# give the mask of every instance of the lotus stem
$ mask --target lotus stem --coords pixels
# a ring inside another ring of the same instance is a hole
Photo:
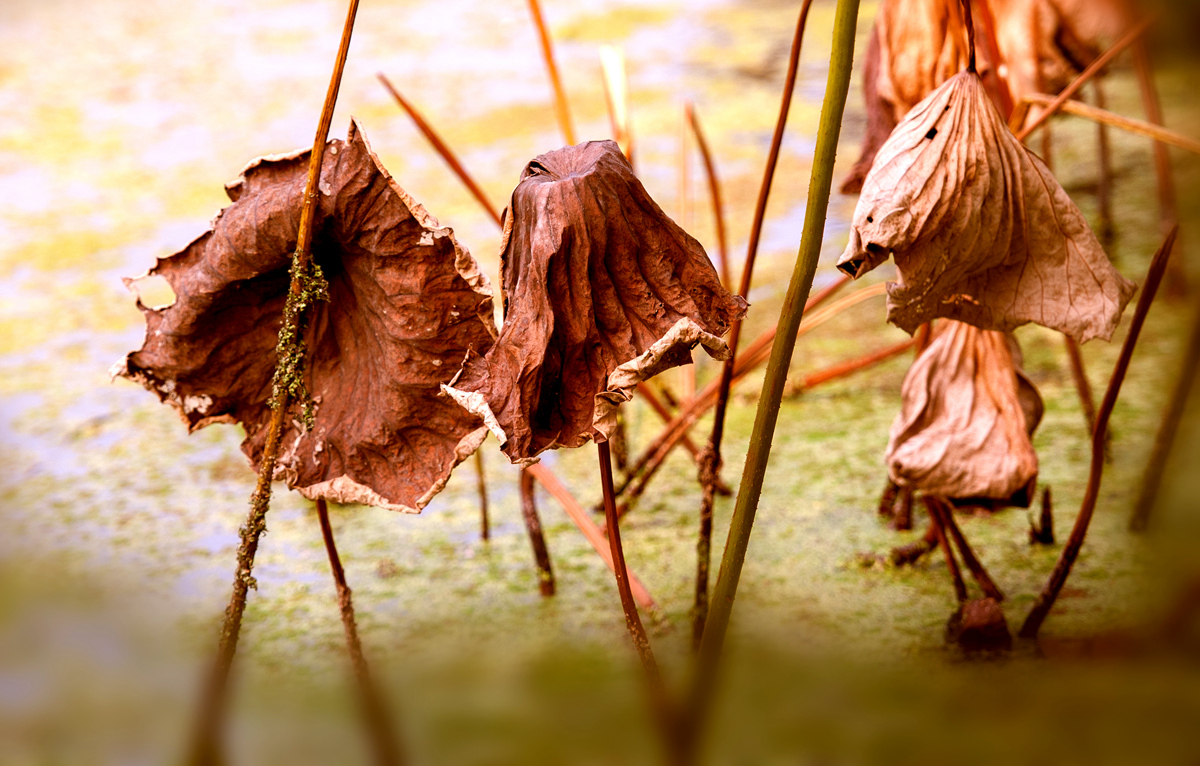
[[[1112,209],[1112,188],[1113,174],[1108,126],[1102,122],[1097,122],[1097,155],[1098,167],[1097,190],[1097,201],[1100,224],[1099,239],[1106,249],[1111,248],[1115,235],[1114,219]],[[1106,102],[1102,76],[1097,76],[1092,81],[1096,108],[1102,111],[1106,109]]]
[[[673,757],[673,762],[686,762],[673,752],[678,747],[675,719],[670,700],[631,591],[630,580],[624,557],[613,491],[611,459],[607,441],[599,441],[597,445],[605,512],[609,533],[608,537],[617,587],[625,617],[626,626],[641,662],[651,699],[651,705],[665,741]]]
[[[575,145],[576,141],[568,104],[556,61],[551,38],[544,21],[539,0],[529,0],[530,11],[536,28],[543,57],[552,85],[556,118],[567,145]]]
[[[1011,91],[1006,80],[999,73],[1001,66],[1004,62],[996,35],[995,20],[988,0],[977,3],[984,31],[984,45],[991,64],[986,79],[992,82],[992,95],[1001,113],[1007,117],[1011,114],[1014,105]],[[975,1],[967,0],[967,4]]]
[[[1060,111],[1088,119],[1102,126],[1111,126],[1138,135],[1151,138],[1157,143],[1167,144],[1194,153],[1200,154],[1200,142],[1162,127],[1155,123],[1127,117],[1078,101],[1070,100],[1061,104]],[[1036,105],[1048,105],[1054,102],[1055,97],[1040,92],[1024,95],[1023,100]]]
[[[534,478],[558,501],[574,524],[578,527],[612,572],[616,572],[609,541],[599,526],[592,522],[587,512],[552,472],[541,463],[535,463],[523,469]],[[630,589],[637,604],[642,608],[653,614],[659,610],[657,604],[635,574],[626,568]]]
[[[689,101],[685,106],[685,112],[702,158],[709,187],[717,238],[718,251],[720,260],[720,275],[722,283],[728,289],[731,285],[731,280],[725,221],[720,182],[710,150],[702,129],[693,104]]]
[[[838,139],[849,87],[859,0],[838,0],[835,13],[830,67],[814,155],[801,242],[779,323],[759,400],[746,461],[696,663],[684,730],[685,740],[694,746],[708,709],[761,492],[790,362],[819,258],[826,219]]]
[[[538,585],[540,594],[545,598],[555,595],[555,581],[550,559],[536,505],[534,479],[528,470],[523,468],[520,472],[520,491],[523,517],[530,540],[538,573]]]
[[[279,451],[284,421],[291,402],[288,385],[275,385],[271,399],[272,415],[246,522],[239,531],[241,541],[237,553],[237,565],[231,597],[226,610],[214,666],[202,699],[190,760],[196,766],[206,766],[218,761],[221,722],[226,701],[228,677],[236,651],[248,590],[256,586],[252,571],[260,536],[266,529],[265,518],[269,508],[272,482]],[[309,293],[312,268],[311,244],[318,197],[318,183],[327,139],[348,52],[359,2],[350,0],[339,48],[314,140],[300,217],[288,303],[277,349],[277,379],[287,349],[301,357],[304,350],[291,348],[302,335],[307,306],[304,298]],[[290,362],[302,370],[304,360],[298,357]]]
[[[1108,49],[1098,57],[1069,85],[1033,120],[1017,134],[1017,139],[1022,142],[1038,127],[1063,107],[1066,102],[1073,97],[1083,85],[1104,68],[1113,58],[1140,38],[1157,18],[1152,14],[1145,17]]]
[[[436,131],[424,118],[421,114],[393,85],[383,73],[378,73],[377,77],[401,107],[408,115],[415,125],[461,181],[476,200],[498,226],[503,227],[500,213],[481,188]]]
[[[347,645],[376,756],[376,762],[380,764],[399,764],[403,760],[381,696],[371,678],[368,666],[359,639],[352,600],[352,596],[336,546],[325,499],[321,498],[315,502],[323,539],[336,587],[339,609],[346,636]]]
[[[1154,159],[1157,191],[1160,207],[1160,226],[1164,234],[1172,230],[1178,220],[1176,193],[1170,157],[1165,142],[1156,137],[1154,144]],[[1144,38],[1139,38],[1133,45],[1132,52],[1133,64],[1137,77],[1145,114],[1147,121],[1157,126],[1163,126],[1162,108],[1155,83],[1150,53]],[[1180,298],[1187,294],[1187,274],[1183,259],[1179,259],[1169,268],[1171,272],[1166,291],[1169,297]]]
[[[1078,342],[1069,335],[1063,334],[1064,341],[1068,356],[1071,374],[1077,390],[1089,434],[1094,432],[1096,424],[1096,412],[1094,398],[1082,358]]]
[[[720,379],[709,383],[676,415],[664,430],[644,451],[617,491],[618,495],[627,498],[618,511],[623,515],[631,503],[644,492],[649,482],[681,438],[707,410],[717,402],[720,383]],[[767,360],[772,342],[776,335],[776,328],[770,328],[749,344],[734,360],[733,382],[737,381]],[[821,312],[815,313],[802,324],[798,333],[803,334],[819,326],[847,308],[867,298],[883,294],[883,284],[864,288],[834,303]],[[808,308],[814,308],[848,280],[847,276],[841,278],[808,300]]]
[[[1157,498],[1159,488],[1186,405],[1200,371],[1200,307],[1198,307],[1192,323],[1189,340],[1184,353],[1184,361],[1159,427],[1150,458],[1143,476],[1141,491],[1130,522],[1130,530],[1140,533],[1146,529]]]
[[[474,461],[477,487],[480,503],[481,525],[481,539],[487,542],[490,538],[490,528],[486,476],[482,450],[477,449],[474,456]]]
[[[953,582],[956,598],[961,603],[966,601],[968,596],[958,563],[951,547],[947,531],[947,525],[940,506],[936,503],[929,503],[926,498],[932,529],[936,537],[938,545],[942,551]]]
[[[927,508],[936,504],[942,521],[943,528],[947,531],[962,556],[964,564],[985,594],[998,602],[1004,600],[1004,595],[996,585],[972,550],[958,526],[954,516],[954,510],[950,503],[943,498],[926,495],[924,498]],[[929,513],[934,514],[932,508]]]
[[[1102,477],[1108,424],[1142,327],[1165,271],[1177,232],[1177,227],[1172,229],[1153,259],[1139,298],[1134,315],[1097,415],[1096,426],[1092,434],[1092,453],[1088,481],[1080,511],[1068,540],[1047,583],[1023,624],[1019,635],[1023,638],[1036,638],[1039,630],[1067,579],[1084,541],[1097,500]]]
[[[964,22],[967,34],[969,54],[967,72],[976,73],[975,31],[972,16],[972,0],[961,0],[961,4],[964,12]]]
[[[850,375],[901,354],[917,345],[917,340],[912,338],[868,354],[858,358],[835,364],[827,368],[809,374],[804,377],[791,393],[800,394],[821,384]]]

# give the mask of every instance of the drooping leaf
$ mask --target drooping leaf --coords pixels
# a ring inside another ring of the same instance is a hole
[[[502,287],[506,319],[496,344],[483,356],[472,354],[447,392],[488,423],[512,461],[528,460],[546,449],[580,446],[595,435],[605,440],[615,425],[615,407],[630,398],[637,383],[665,369],[690,362],[692,348],[699,344],[718,359],[728,354],[721,337],[747,304],[724,289],[701,245],[667,217],[651,199],[614,141],[597,141],[549,152],[530,162],[512,196],[502,248]]]
[[[911,367],[902,385],[902,409],[893,424],[885,457],[890,477],[899,485],[954,499],[1006,501],[1018,494],[1017,504],[1026,505],[1035,485],[1039,464],[1030,439],[1043,414],[1043,403],[1036,389],[1020,369],[1020,350],[1011,334],[982,330],[961,322],[946,322],[938,329],[932,342]]]
[[[275,476],[307,496],[417,512],[440,490],[452,468],[472,452],[487,433],[481,423],[439,393],[469,351],[485,352],[495,338],[490,287],[469,253],[391,178],[370,147],[357,123],[352,123],[347,141],[330,141],[324,156],[311,252],[327,283],[329,300],[314,302],[307,321],[305,381],[316,411],[311,430],[289,415]],[[216,422],[240,422],[248,434],[242,446],[256,470],[266,438],[278,338],[310,154],[305,151],[255,160],[226,188],[233,203],[216,216],[211,229],[178,253],[159,260],[149,273],[166,278],[177,298],[169,307],[149,308],[139,303],[148,323],[144,346],[119,362],[114,372],[141,383],[177,410],[191,431]]]
[[[985,329],[1007,331],[1030,321],[1065,332],[1081,342],[1094,337],[1110,338],[1136,286],[1115,271],[1084,218],[1043,162],[1015,139],[989,99],[978,76],[964,71],[940,86],[906,116],[879,151],[855,211],[850,240],[838,267],[857,278],[893,256],[901,281],[889,285],[888,320],[911,333],[923,322],[942,317],[960,320]]]

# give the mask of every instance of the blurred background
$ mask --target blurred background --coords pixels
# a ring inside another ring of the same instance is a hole
[[[145,324],[120,277],[137,275],[200,235],[227,200],[223,188],[254,157],[310,146],[346,8],[342,0],[0,0],[0,764],[154,764],[178,759],[228,594],[238,533],[255,479],[239,449],[241,428],[219,424],[188,437],[173,411],[135,384],[108,378],[108,367],[141,344]],[[1200,643],[1196,629],[1200,487],[1200,398],[1193,394],[1149,533],[1132,535],[1126,525],[1200,290],[1200,159],[1172,149],[1190,299],[1160,299],[1152,310],[1113,420],[1112,456],[1084,554],[1036,646],[982,662],[945,648],[942,630],[955,602],[939,555],[903,569],[870,558],[921,533],[891,531],[874,513],[885,478],[882,455],[910,357],[903,355],[861,374],[787,397],[736,610],[719,708],[707,741],[713,763],[1200,763]],[[367,653],[417,764],[655,763],[657,746],[611,574],[549,495],[538,494],[559,593],[542,599],[520,513],[516,471],[490,441],[485,446],[494,534],[481,542],[474,477],[466,464],[420,517],[355,506],[331,509]],[[684,122],[684,102],[694,102],[721,177],[735,274],[741,263],[800,3],[775,0],[544,0],[579,140],[610,137],[598,46],[620,45],[626,58],[638,174],[659,205],[714,252],[716,237],[702,166]],[[342,138],[353,114],[395,180],[454,232],[497,284],[499,233],[375,78],[382,71],[421,109],[497,204],[503,205],[529,159],[562,144],[529,7],[520,0],[363,0],[331,134]],[[312,504],[278,487],[258,559],[236,671],[230,763],[367,763],[333,588]],[[648,627],[672,683],[685,676],[698,495],[693,464],[679,452],[623,526],[628,561],[661,606]],[[816,0],[808,22],[792,113],[768,215],[744,338],[774,324],[799,242],[814,139],[828,65],[834,1]],[[1043,483],[1053,486],[1060,545],[1079,509],[1090,445],[1059,337],[1032,324],[1017,332],[1048,411],[1035,439]],[[1150,140],[1113,130],[1113,263],[1139,283],[1161,238]],[[1008,598],[1003,606],[1014,629],[1039,591],[1061,549],[1029,546],[1027,511],[1015,508],[960,521]],[[1188,44],[1198,30],[1192,10],[1171,8],[1152,45],[1166,126],[1195,137],[1200,73]],[[792,377],[903,339],[878,298],[859,304],[800,341]],[[1052,120],[1057,176],[1091,222],[1097,214],[1094,124],[1063,115]],[[855,162],[865,125],[860,69],[877,3],[865,0],[834,185]],[[736,388],[725,455],[727,481],[737,486],[762,372]],[[544,456],[586,507],[599,501],[592,448]],[[856,198],[834,192],[816,285],[833,282]],[[1106,77],[1110,111],[1142,118],[1135,77],[1124,56]],[[1110,345],[1098,340],[1082,348],[1094,389],[1103,391],[1127,322]],[[654,414],[638,401],[627,409],[631,443],[640,448],[659,430]],[[732,499],[718,498],[715,548],[724,540]],[[719,368],[699,360],[701,384]],[[889,265],[865,280],[892,278]]]

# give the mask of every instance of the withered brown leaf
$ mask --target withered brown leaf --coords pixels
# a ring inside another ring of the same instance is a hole
[[[902,386],[902,409],[893,424],[885,456],[890,477],[896,484],[949,498],[1006,501],[1037,482],[1038,460],[1030,439],[1043,414],[1043,403],[1036,389],[1020,369],[1020,349],[1011,335],[951,321],[937,329],[935,338],[908,371]],[[1027,506],[1031,491],[1016,502]]]
[[[868,119],[860,158],[843,181],[841,191],[848,194],[859,192],[876,154],[896,124],[931,91],[967,66],[968,44],[960,0],[883,0],[876,14],[863,71],[863,89]],[[1031,93],[1057,93],[1100,53],[1100,41],[1122,31],[1124,20],[1118,0],[988,0],[1004,81],[1014,102]],[[986,17],[976,0],[977,68],[986,77],[992,69]]]
[[[714,357],[723,358],[729,353],[720,337],[747,306],[724,289],[702,246],[666,216],[647,193],[615,142],[598,140],[537,156],[525,169],[506,213],[501,282],[506,318],[495,346],[483,356],[473,353],[447,392],[488,423],[512,461],[529,460],[546,449],[580,446],[596,434],[605,440],[614,426],[616,406],[630,398],[637,383],[665,369],[690,362],[692,348],[699,343]]]
[[[850,241],[837,266],[857,278],[892,256],[901,280],[888,286],[888,321],[911,333],[921,324],[937,317],[956,319],[987,329],[1006,331],[1031,321],[1067,333],[1082,343],[1093,337],[1111,338],[1122,311],[1137,287],[1114,270],[1084,218],[1043,162],[1016,140],[986,94],[979,76],[965,71],[940,86],[906,116],[879,151],[855,211]]]
[[[328,282],[329,301],[314,304],[305,330],[308,352],[306,382],[315,404],[314,427],[306,431],[295,419],[285,429],[276,476],[306,495],[417,513],[443,485],[452,467],[470,454],[487,434],[481,423],[440,394],[440,385],[450,380],[468,351],[486,351],[495,338],[490,287],[469,253],[392,179],[355,121],[345,141],[331,140],[324,155],[312,251]],[[241,447],[257,468],[266,437],[276,349],[305,185],[309,151],[255,159],[226,190],[233,203],[216,216],[211,229],[175,255],[161,259],[148,273],[166,278],[177,298],[169,307],[149,308],[139,303],[148,323],[144,346],[120,361],[113,372],[141,383],[177,410],[191,431],[216,422],[240,422],[248,435]]]

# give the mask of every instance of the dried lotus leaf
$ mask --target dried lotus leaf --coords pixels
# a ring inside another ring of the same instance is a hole
[[[922,323],[941,317],[963,321],[984,329],[1008,331],[1031,321],[1069,334],[1081,343],[1094,337],[1111,338],[1122,312],[1137,287],[1114,270],[1084,218],[1043,162],[1016,140],[992,104],[978,76],[965,71],[944,83],[906,116],[879,151],[855,211],[850,241],[837,266],[857,278],[892,256],[901,281],[888,285],[888,320],[911,333]]]
[[[489,424],[512,461],[530,460],[545,449],[580,446],[592,438],[607,439],[615,424],[615,407],[630,398],[637,383],[667,368],[690,362],[693,347],[700,344],[717,359],[729,353],[720,337],[745,310],[746,302],[726,292],[701,245],[668,218],[649,196],[615,142],[598,140],[541,155],[527,165],[510,201],[502,250],[502,289],[506,317],[497,342],[484,356],[472,354],[447,392]]]
[[[1020,351],[1010,334],[983,330],[961,322],[947,322],[906,374],[902,389],[902,409],[891,429],[885,460],[891,479],[899,485],[950,498],[1007,502],[1037,481],[1038,461],[1030,439],[1043,413],[1041,397],[1019,367]],[[1028,505],[1028,493],[1024,493],[1022,505]]]
[[[305,381],[316,408],[311,431],[292,420],[285,428],[276,476],[306,496],[417,512],[441,489],[451,469],[475,449],[487,433],[481,423],[439,393],[469,351],[485,352],[495,339],[490,288],[470,254],[391,178],[369,146],[357,123],[353,123],[346,141],[329,141],[323,162],[312,252],[327,281],[330,300],[312,305],[305,333],[308,352]],[[140,383],[176,408],[191,432],[214,422],[240,422],[248,435],[241,446],[257,470],[266,437],[277,337],[281,324],[310,153],[305,151],[256,159],[226,188],[233,203],[216,217],[210,230],[178,253],[160,260],[149,273],[165,278],[178,297],[168,308],[141,307],[148,323],[144,346],[119,362],[115,372]]]

